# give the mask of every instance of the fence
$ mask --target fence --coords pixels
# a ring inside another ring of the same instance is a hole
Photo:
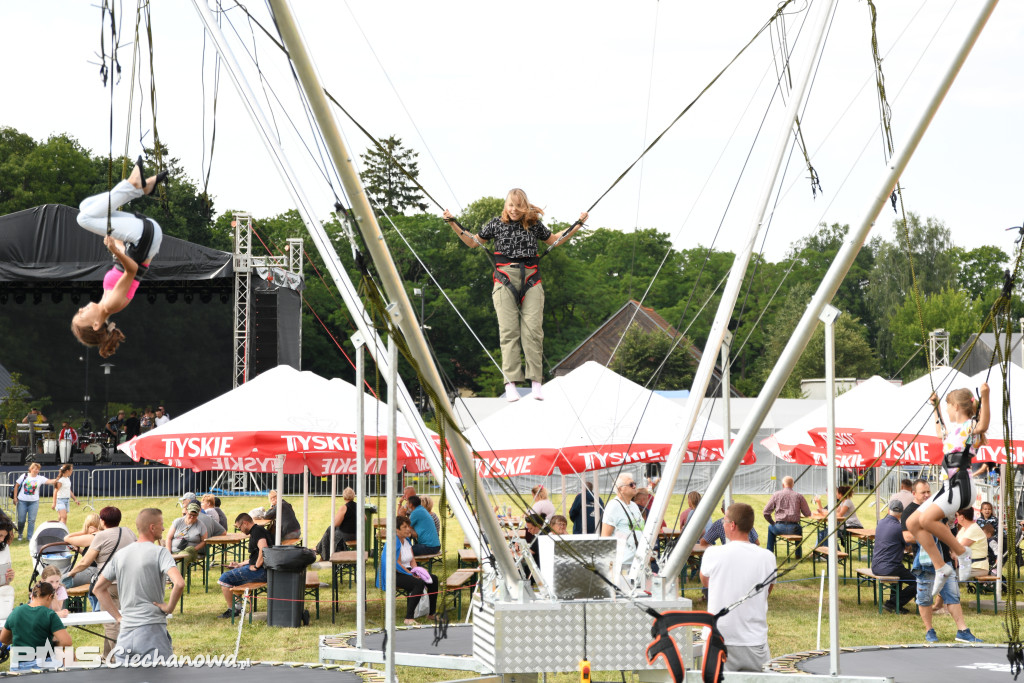
[[[91,503],[124,498],[176,498],[189,491],[200,492],[211,491],[223,496],[241,495],[262,496],[271,488],[276,488],[276,474],[220,472],[196,472],[164,466],[151,465],[146,467],[101,467],[75,470],[72,475],[72,489],[78,498]],[[777,491],[784,476],[791,476],[797,480],[796,490],[808,495],[825,492],[827,472],[825,467],[809,467],[764,459],[760,463],[740,467],[732,480],[733,493],[763,495]],[[513,491],[528,498],[531,487],[541,483],[555,494],[577,495],[583,488],[582,478],[577,475],[566,476],[562,491],[562,477],[555,475],[550,477],[523,476],[506,479],[503,485],[484,479],[484,489],[492,494],[501,494],[511,485]],[[886,469],[868,470],[858,483],[856,473],[841,469],[839,483],[856,484],[857,493],[869,493],[880,480],[879,495],[886,501],[899,487],[900,477],[917,477],[919,470],[906,467],[883,478]],[[675,494],[706,490],[719,465],[715,463],[685,465],[672,488]],[[605,495],[612,490],[615,478],[623,471],[630,472],[642,486],[653,472],[645,465],[634,465],[621,469],[610,469],[597,472],[597,490]],[[400,477],[397,493],[410,484],[421,494],[439,496],[442,488],[431,474],[405,474]],[[16,481],[24,472],[9,472],[0,477],[0,488],[4,489],[0,503],[0,508],[9,513],[14,509],[13,493]],[[331,477],[309,475],[310,496],[330,496]],[[294,497],[303,494],[303,475],[284,475],[284,491],[286,496]],[[366,475],[368,496],[376,497],[384,495],[385,479],[384,475]],[[357,475],[338,475],[338,494],[348,487],[355,488]],[[46,478],[56,478],[57,468],[41,470]],[[588,473],[585,480],[592,481],[594,474]]]

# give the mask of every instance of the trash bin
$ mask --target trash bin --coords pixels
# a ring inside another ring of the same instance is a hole
[[[264,549],[264,563],[267,569],[267,622],[268,626],[289,627],[300,627],[303,622],[305,578],[306,568],[317,559],[313,550],[298,546],[278,546]]]

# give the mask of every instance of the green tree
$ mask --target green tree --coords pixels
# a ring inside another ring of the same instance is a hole
[[[412,178],[418,178],[418,153],[403,147],[401,139],[394,136],[379,141],[384,150],[373,147],[368,149],[361,157],[364,163],[364,169],[360,175],[366,192],[376,212],[391,215],[401,214],[408,208],[416,208],[421,212],[427,209],[422,195],[416,186],[399,167],[400,164]]]
[[[21,382],[22,374],[15,372],[10,372],[10,384],[4,394],[0,399],[0,420],[6,428],[9,438],[13,439],[16,429],[16,424],[22,420],[32,407],[38,407],[43,414],[48,414],[42,409],[50,403],[50,397],[33,398],[28,386]]]
[[[971,334],[978,332],[983,315],[983,304],[973,302],[967,291],[949,288],[924,297],[921,305],[925,333],[938,328],[949,332],[951,349],[962,346]],[[899,376],[907,382],[925,373],[927,364],[927,349],[921,348],[926,342],[923,338],[916,305],[912,298],[908,298],[893,314],[888,321],[888,327],[892,332],[893,364],[897,370],[906,363]]]
[[[867,339],[866,329],[857,318],[841,314],[834,323],[835,353],[835,371],[837,377],[867,378],[878,373],[879,363]],[[825,360],[824,356],[825,328],[824,324],[818,324],[801,357],[795,366],[791,378],[797,380],[823,378],[825,374]]]
[[[626,332],[609,367],[614,371],[630,380],[650,389],[664,389],[675,390],[688,388],[692,385],[694,370],[693,360],[688,351],[690,344],[686,337],[680,340],[673,350],[674,339],[662,332],[645,332],[635,323]],[[657,379],[652,381],[660,366],[661,370]]]
[[[1004,271],[1010,260],[1008,255],[1000,248],[988,245],[983,245],[967,251],[961,247],[954,247],[951,251],[957,275],[957,285],[969,294],[972,299],[982,299],[994,292],[1000,292],[1003,285]]]

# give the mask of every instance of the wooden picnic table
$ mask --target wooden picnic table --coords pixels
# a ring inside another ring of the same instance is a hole
[[[206,543],[211,547],[211,551],[206,553],[207,561],[207,572],[214,556],[219,553],[221,557],[220,565],[222,569],[227,563],[226,560],[227,552],[232,550],[233,558],[236,562],[242,559],[241,551],[244,547],[244,542],[248,539],[248,535],[240,532],[234,532],[207,538]]]

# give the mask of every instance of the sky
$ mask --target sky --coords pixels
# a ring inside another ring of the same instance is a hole
[[[570,221],[593,203],[765,23],[777,4],[740,0],[701,4],[669,0],[473,2],[300,0],[293,6],[326,88],[376,137],[398,136],[419,155],[420,181],[440,203],[456,214],[470,202],[520,186],[551,220]],[[626,177],[591,210],[590,227],[660,229],[681,249],[707,245],[733,251],[757,222],[755,207],[769,175],[771,152],[783,131],[783,97],[775,94],[780,45],[794,50],[793,73],[807,63],[811,28],[820,0],[809,8],[801,0],[785,18],[785,30],[766,31]],[[1021,107],[1024,97],[1024,4],[1005,0],[999,5],[902,178],[907,209],[945,222],[958,246],[996,245],[1010,252],[1014,235],[1002,231],[1023,221]],[[812,198],[802,154],[796,153],[772,193],[774,212],[757,242],[771,261],[782,258],[792,242],[812,232],[820,222],[858,223],[885,174],[867,4],[862,0],[839,0],[802,119],[803,136],[824,192]],[[217,211],[241,210],[266,218],[295,207],[228,76],[220,69],[215,141],[211,160],[212,103],[217,61],[191,1],[153,3],[152,18],[158,127],[161,138],[199,186],[207,168]],[[109,151],[110,92],[99,78],[100,9],[80,0],[0,4],[5,32],[0,51],[5,68],[0,124],[40,139],[65,132],[98,155]],[[898,151],[982,4],[979,0],[876,0],[878,40],[892,113],[894,143]],[[273,113],[277,133],[317,214],[326,219],[335,195],[305,146],[314,142],[284,57],[232,2],[223,2],[222,27],[261,106]],[[119,15],[126,11],[119,55],[125,72],[114,90],[114,152],[134,155],[152,142],[148,62],[132,88],[134,5],[115,3]],[[338,114],[349,151],[361,155],[369,144],[356,127]],[[885,208],[873,233],[891,239],[893,212]],[[250,11],[271,29],[266,7],[253,2]],[[264,81],[253,65],[254,42]]]

